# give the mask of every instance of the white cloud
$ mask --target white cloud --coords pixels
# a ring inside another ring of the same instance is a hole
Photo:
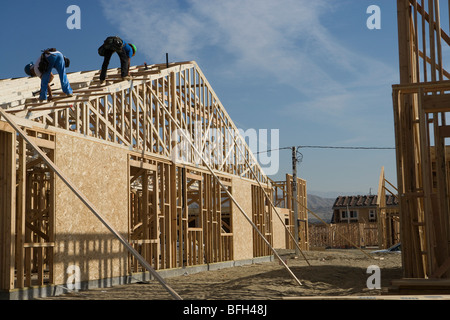
[[[206,54],[212,52],[228,57],[222,63],[224,72],[237,72],[256,78],[263,76],[276,83],[290,86],[298,90],[304,100],[313,100],[312,105],[332,115],[347,106],[354,88],[358,87],[378,85],[385,83],[387,77],[393,78],[394,71],[382,63],[354,52],[340,44],[321,23],[321,19],[333,10],[333,3],[325,0],[285,0],[281,1],[267,0],[229,0],[225,1],[191,0],[180,1],[174,0],[102,0],[105,14],[110,21],[118,26],[125,37],[137,43],[139,48],[153,62],[163,62],[167,51],[172,61],[196,60],[200,57],[213,60]]]
[[[202,23],[194,17],[181,8],[178,1],[174,0],[157,1],[137,0],[102,0],[105,15],[112,23],[118,27],[124,37],[137,44],[139,49],[154,61],[162,62],[166,52],[170,52],[176,59],[182,59],[193,54],[196,48],[193,44],[198,30],[202,30]]]

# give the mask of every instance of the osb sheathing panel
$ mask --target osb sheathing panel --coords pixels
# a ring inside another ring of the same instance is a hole
[[[233,202],[233,236],[234,256],[234,260],[248,259],[253,258],[253,228],[236,205]],[[252,183],[246,180],[237,178],[232,178],[232,195],[251,220],[252,217]]]
[[[284,223],[282,223],[276,214],[274,210],[273,213],[273,247],[277,249],[285,249],[286,247],[286,235],[287,233],[286,228]],[[279,208],[277,207],[276,209],[281,218],[285,221],[285,217],[289,215],[289,209],[285,208]]]
[[[120,243],[98,219],[58,177],[56,183],[55,225],[56,235],[55,260],[55,284],[66,283],[69,275],[79,267],[81,281],[108,278],[126,274],[126,263],[127,255],[126,251]],[[93,204],[104,218],[120,233],[126,238],[128,229],[128,167],[126,151],[114,147],[67,135],[58,133],[56,137],[56,164],[74,184]]]

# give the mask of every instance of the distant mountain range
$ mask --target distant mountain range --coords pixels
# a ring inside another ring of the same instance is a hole
[[[339,196],[344,196],[342,195],[349,196],[363,195],[367,194],[367,192],[363,192],[359,191],[359,192],[356,191],[352,192],[332,191],[325,191],[307,190],[308,194],[310,194],[324,198],[330,198],[335,199]]]
[[[333,211],[332,207],[336,199],[337,198],[326,198],[311,194],[307,194],[307,208],[313,212],[327,223],[330,223]],[[321,221],[315,217],[312,213],[308,212],[308,219],[310,223],[316,223]]]

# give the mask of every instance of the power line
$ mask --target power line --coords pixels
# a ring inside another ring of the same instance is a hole
[[[257,152],[253,154],[265,153],[275,151],[287,149],[292,149],[292,147],[284,147],[282,148],[274,149],[263,151]]]
[[[353,146],[321,146],[307,145],[303,146],[301,145],[296,147],[296,148],[301,149],[301,148],[306,149],[304,148],[325,149],[339,149],[358,150],[393,150],[396,148],[392,147],[375,147]],[[292,147],[285,147],[263,151],[261,151],[254,154],[272,152],[270,151],[275,151],[295,148],[295,146],[290,146]]]
[[[390,147],[364,147],[360,146],[352,147],[334,146],[298,146],[298,148],[320,148],[327,149],[325,148],[332,149],[354,149],[373,150],[389,150],[394,149],[396,148]]]

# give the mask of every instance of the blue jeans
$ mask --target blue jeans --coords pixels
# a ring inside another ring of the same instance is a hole
[[[57,52],[58,53],[51,53],[47,58],[49,62],[49,66],[48,71],[43,74],[42,73],[41,82],[40,100],[46,100],[47,98],[48,85],[50,80],[50,75],[54,67],[59,75],[62,89],[64,93],[68,94],[72,94],[73,92],[68,80],[65,69],[65,64],[64,57],[61,53]]]

